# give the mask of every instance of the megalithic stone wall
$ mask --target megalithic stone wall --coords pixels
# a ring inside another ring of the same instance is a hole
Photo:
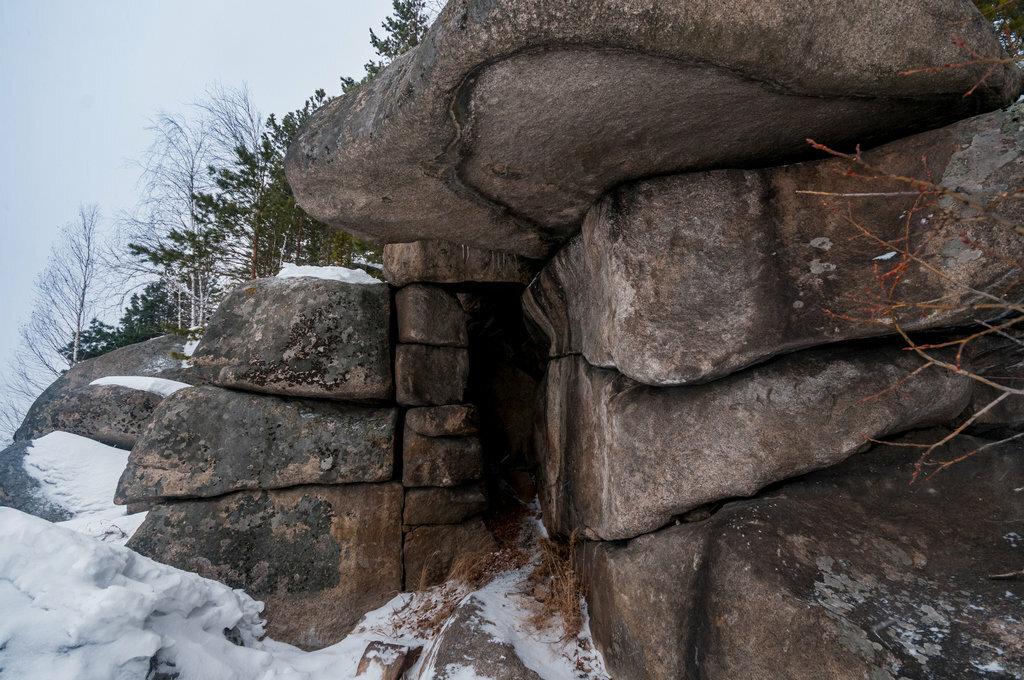
[[[475,286],[472,301],[488,297],[486,285],[513,285],[516,300],[531,263],[509,256],[482,253],[442,272],[446,283],[422,282],[395,291],[385,284],[358,285],[313,278],[258,280],[234,290],[217,310],[193,360],[214,385],[183,390],[161,403],[134,446],[118,489],[117,503],[156,506],[130,543],[138,552],[228,583],[266,601],[269,630],[276,638],[310,648],[338,641],[365,612],[383,604],[400,590],[425,588],[444,581],[462,559],[478,559],[498,546],[482,518],[488,509],[479,409],[470,403],[469,317],[459,285]],[[399,280],[430,277],[429,270],[402,270],[391,257],[388,271]],[[501,267],[483,272],[477,267],[500,261]],[[488,281],[482,289],[474,277]]]
[[[1011,302],[1019,299],[1022,246],[1014,191],[1021,186],[1019,110],[980,115],[1015,102],[1022,79],[990,25],[968,0],[910,0],[897,7],[866,1],[697,3],[655,0],[453,0],[420,43],[364,86],[315,113],[289,151],[286,171],[299,203],[321,222],[384,243],[385,273],[397,293],[392,402],[407,410],[394,472],[408,488],[402,518],[404,587],[437,582],[457,559],[459,547],[486,543],[477,482],[493,465],[484,431],[500,419],[523,467],[533,460],[507,405],[535,417],[545,523],[556,536],[585,538],[582,575],[597,640],[617,680],[652,678],[970,677],[994,669],[1020,675],[1024,662],[1006,602],[1021,595],[968,576],[966,552],[978,555],[980,574],[1007,558],[996,517],[1014,504],[981,503],[982,528],[957,523],[978,496],[1005,490],[1021,468],[1006,458],[905,502],[895,491],[911,462],[864,449],[875,439],[926,426],[957,426],[986,394],[968,375],[922,364],[890,338],[896,325],[938,335],[991,319],[971,305],[977,287]],[[522,303],[547,345],[547,376],[541,391],[529,373],[493,371],[487,390],[477,383],[481,356],[509,341],[508,325],[462,332],[483,283],[531,287]],[[820,161],[807,138],[845,150],[896,141],[863,156],[897,173],[995,199],[1006,230],[980,226],[977,213],[911,185],[858,179],[841,161]],[[901,304],[879,305],[875,290],[903,249],[929,264],[898,279]],[[1024,421],[1009,399],[974,427],[1007,428]],[[341,380],[305,397],[381,399]],[[843,204],[826,208],[801,190],[824,191]],[[843,229],[859,219],[876,232],[851,236]],[[544,395],[537,408],[523,406],[535,389]],[[919,200],[935,208],[918,215]]]
[[[118,502],[155,505],[129,545],[140,553],[240,588],[267,603],[268,633],[277,639],[311,649],[338,642],[366,612],[384,604],[404,587],[403,544],[404,489],[396,480],[400,421],[393,394],[391,291],[386,284],[359,285],[315,278],[261,279],[234,290],[217,309],[193,359],[214,385],[179,391],[160,405],[132,452],[118,488]]]

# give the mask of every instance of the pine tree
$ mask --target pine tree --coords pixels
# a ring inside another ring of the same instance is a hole
[[[266,129],[254,148],[236,147],[231,165],[212,169],[214,190],[196,195],[197,222],[203,226],[218,254],[220,275],[227,281],[237,283],[276,274],[284,261],[301,264],[354,266],[367,261],[379,262],[380,253],[351,236],[332,230],[309,217],[297,204],[285,175],[284,160],[288,148],[297,136],[300,126],[329,100],[323,90],[319,90],[298,109],[279,119],[272,114],[266,121]]]
[[[93,317],[87,329],[82,332],[80,339],[79,360],[90,359],[125,346],[145,341],[164,334],[185,331],[175,326],[176,309],[172,298],[163,282],[157,281],[149,284],[140,292],[133,295],[123,313],[117,326],[111,326]],[[70,341],[62,354],[68,357],[73,349]]]
[[[1019,0],[974,0],[975,4],[985,17],[992,21],[999,33],[1004,46],[1013,57],[1021,57],[1024,50],[1024,3]]]
[[[383,38],[370,29],[370,42],[379,58],[368,61],[364,66],[365,74],[360,81],[345,77],[341,79],[343,93],[347,93],[353,89],[371,80],[393,60],[418,45],[429,28],[433,16],[427,0],[393,0],[393,13],[382,22]]]

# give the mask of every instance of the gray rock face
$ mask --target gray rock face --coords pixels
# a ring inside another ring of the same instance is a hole
[[[418,434],[407,427],[404,434],[403,453],[403,484],[407,487],[449,487],[479,480],[483,474],[481,442],[477,437],[426,437]]]
[[[407,590],[422,590],[446,582],[453,568],[462,560],[474,561],[498,549],[493,537],[481,520],[474,520],[463,524],[451,526],[424,526],[413,529],[405,534],[404,545],[405,585]]]
[[[390,294],[386,285],[365,285],[311,278],[258,280],[236,289],[225,298],[211,319],[208,329],[194,355],[196,363],[215,372],[214,383],[224,387],[291,396],[347,400],[385,400],[393,392],[389,341],[390,329]]]
[[[110,376],[139,376],[158,377],[193,384],[204,381],[202,370],[182,367],[184,342],[180,337],[167,335],[118,349],[101,356],[81,362],[55,381],[33,404],[13,438],[18,442],[40,437],[55,429],[54,423],[71,424],[77,417],[74,413],[84,407],[97,412],[89,427],[95,431],[102,427],[100,409],[108,409],[104,416],[122,424],[118,426],[126,439],[133,435],[124,428],[136,428],[126,421],[134,419],[133,413],[142,419],[137,425],[144,425],[144,408],[140,409],[137,400],[149,401],[140,394],[129,399],[118,391],[93,392],[99,388],[89,388],[91,381]],[[115,397],[114,402],[86,406],[89,393]],[[81,396],[74,393],[89,387]],[[84,419],[80,424],[85,427]]]
[[[902,383],[922,362],[896,345],[870,349],[834,348],[801,352],[706,385],[675,388],[654,388],[641,385],[615,372],[592,367],[576,355],[549,363],[544,402],[545,423],[537,432],[543,482],[541,493],[546,525],[554,533],[568,535],[577,530],[587,537],[611,540],[630,538],[667,525],[675,516],[714,501],[753,494],[769,484],[841,462],[874,438],[950,422],[964,410],[972,396],[972,381],[937,368],[929,369]]]
[[[503,283],[528,284],[540,267],[539,262],[507,252],[476,248],[460,243],[441,241],[416,241],[408,243],[390,243],[383,248],[384,275],[388,282],[398,287],[417,282],[446,283]]]
[[[439,287],[414,284],[401,289],[396,295],[397,319],[399,335],[399,342],[442,346],[467,347],[469,342],[467,326],[467,318],[461,304],[455,295]]]
[[[402,488],[396,484],[309,487],[269,492],[242,492],[210,501],[182,502],[154,507],[128,547],[156,560],[239,588],[265,602],[269,636],[306,648],[320,648],[341,640],[366,612],[381,606],[402,589]]]
[[[476,434],[479,430],[479,416],[475,406],[466,404],[408,409],[406,416],[406,426],[415,432],[428,437],[463,436]]]
[[[1024,353],[1017,341],[1000,338],[988,338],[969,344],[970,364],[972,370],[1000,385],[1016,387],[1024,383]],[[970,407],[964,416],[970,417],[980,413],[970,428],[975,431],[1008,430],[1019,431],[1024,425],[1024,396],[1014,395],[992,405],[1004,393],[978,382]]]
[[[163,403],[130,455],[128,466],[120,481],[117,500],[121,503],[135,503],[158,499],[216,497],[238,490],[274,489],[303,485],[390,481],[393,474],[397,413],[395,409],[247,394],[209,386],[180,391]]]
[[[135,444],[144,427],[164,398],[156,394],[114,385],[88,385],[80,388],[58,392],[47,399],[46,407],[37,410],[30,420],[26,420],[18,434],[36,439],[55,431],[63,431],[89,438],[111,446],[129,449]]]
[[[994,291],[1015,300],[1022,290],[1016,263],[1024,258],[1024,237],[952,203],[924,202],[913,212],[920,194],[894,182],[846,175],[847,162],[837,159],[759,170],[721,170],[644,181],[615,190],[589,213],[581,235],[564,248],[531,286],[523,301],[527,312],[549,338],[551,356],[581,351],[594,366],[613,367],[637,381],[653,385],[677,385],[719,378],[780,353],[838,341],[893,333],[893,319],[909,331],[970,323],[981,314],[970,306],[982,300],[968,288]],[[981,203],[1024,183],[1024,107],[1018,106],[881,146],[863,156],[867,162],[897,175],[932,179],[949,188],[969,188]],[[898,303],[943,303],[893,308],[879,276],[908,267],[891,299]],[[904,262],[891,245],[904,236],[908,213],[912,248],[925,264]],[[1024,221],[1024,206],[1012,200],[1003,204],[1000,215],[1014,224]],[[797,193],[802,190],[871,195],[867,198],[829,199]],[[849,217],[887,243],[867,238],[849,221]]]
[[[0,506],[12,508],[41,518],[51,522],[58,522],[71,519],[72,515],[64,508],[48,500],[39,483],[24,468],[23,462],[31,441],[14,442],[7,448],[0,452]]]
[[[621,680],[788,678],[796,680],[1020,677],[1024,672],[1024,654],[1019,615],[1024,588],[1019,581],[999,581],[986,578],[1020,568],[1020,546],[1014,542],[1024,508],[1024,496],[1012,490],[1024,485],[1021,450],[986,454],[952,468],[927,483],[907,484],[915,456],[906,450],[882,447],[779,488],[763,498],[729,504],[706,521],[672,527],[622,544],[589,543],[582,552],[592,630],[612,677]],[[964,440],[951,457],[984,442]],[[915,442],[935,442],[943,433],[929,433]],[[963,509],[970,508],[970,522],[964,522]]]
[[[466,677],[484,677],[494,680],[542,680],[541,676],[526,666],[511,643],[495,638],[493,631],[494,622],[487,617],[483,602],[475,596],[470,596],[459,608],[445,628],[424,664],[427,673],[438,680],[455,680]]]
[[[396,399],[399,404],[406,406],[452,405],[462,403],[465,399],[469,376],[469,355],[467,349],[423,345],[403,344],[397,346],[395,358]]]
[[[991,27],[967,0],[909,0],[894,14],[872,1],[800,3],[750,0],[725,5],[659,0],[460,0],[449,4],[417,48],[398,59],[368,85],[319,109],[290,150],[285,167],[299,203],[316,219],[374,240],[395,243],[430,238],[538,256],[575,232],[585,211],[609,188],[635,178],[714,167],[743,167],[806,154],[808,136],[837,144],[878,142],[1010,103],[1018,95],[1019,75],[1012,66],[997,68],[973,97],[964,97],[986,67],[903,72],[963,61],[967,52],[953,42],[954,34],[978,54],[995,58],[1002,53]],[[848,39],[835,40],[837,26]]]
[[[483,513],[487,508],[487,499],[480,487],[476,485],[462,487],[446,488],[414,488],[406,490],[403,522],[406,526],[447,525],[459,524],[470,518]]]

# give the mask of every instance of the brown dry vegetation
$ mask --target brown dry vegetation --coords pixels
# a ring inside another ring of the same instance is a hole
[[[582,584],[576,569],[576,556],[577,540],[574,535],[568,541],[560,542],[544,538],[539,541],[539,560],[530,577],[533,588],[533,596],[540,605],[531,619],[531,624],[539,630],[547,628],[552,620],[560,620],[564,630],[564,640],[576,638],[580,633],[583,623],[581,603],[582,599]]]

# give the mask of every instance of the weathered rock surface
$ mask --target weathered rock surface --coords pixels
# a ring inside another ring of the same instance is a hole
[[[397,409],[255,395],[206,386],[178,392],[163,403],[133,450],[118,488],[118,503],[134,503],[157,499],[217,497],[238,490],[275,489],[299,485],[383,482],[393,478]]]
[[[194,355],[197,364],[207,367],[215,373],[214,383],[224,387],[291,396],[348,400],[385,400],[393,392],[389,341],[390,327],[390,292],[385,284],[354,284],[315,278],[259,279],[236,289],[226,297],[210,320],[209,327]]]
[[[403,453],[403,484],[407,487],[451,487],[479,480],[483,472],[481,443],[477,437],[426,437],[415,432],[407,427],[404,432]]]
[[[523,301],[529,315],[549,338],[551,356],[581,351],[594,366],[613,367],[634,379],[650,385],[675,385],[715,379],[780,353],[843,340],[894,333],[893,320],[909,331],[972,323],[979,313],[970,306],[982,300],[970,287],[1018,299],[1022,286],[1017,263],[1024,258],[1024,237],[957,204],[928,201],[902,183],[846,174],[847,161],[835,159],[760,170],[726,170],[654,179],[616,189],[589,213],[581,235],[564,248],[531,286]],[[1024,184],[1024,107],[1018,106],[888,144],[863,155],[866,162],[899,176],[929,178],[947,188],[970,190],[981,203]],[[1024,205],[1009,200],[997,212],[1010,223],[1024,222]],[[908,225],[912,249],[925,264],[904,261],[896,251]],[[798,194],[803,190],[868,196],[844,199]],[[897,280],[878,278],[903,267],[905,271],[890,300],[888,287]],[[849,222],[851,218],[883,241],[868,238]]]
[[[406,490],[403,522],[406,526],[445,525],[459,524],[470,518],[482,513],[488,508],[487,499],[480,487],[476,485],[448,488],[414,488]]]
[[[58,522],[71,519],[72,515],[64,508],[49,500],[37,480],[27,473],[24,467],[23,462],[32,441],[18,441],[0,452],[0,507],[9,507],[41,518],[51,522]]]
[[[972,341],[968,346],[971,370],[999,385],[1019,389],[1024,383],[1024,353],[1017,340],[999,337]],[[1024,396],[1012,395],[1001,400],[1003,392],[985,384],[977,383],[971,405],[964,416],[970,418],[978,414],[970,428],[977,431],[1006,430],[1017,431],[1024,427]]]
[[[405,534],[404,547],[405,581],[406,590],[422,590],[444,582],[460,560],[476,560],[498,548],[492,535],[480,519],[453,526],[424,526],[413,529]]]
[[[808,153],[808,136],[834,144],[875,142],[1009,104],[1018,95],[1019,76],[1014,66],[997,67],[972,97],[964,97],[987,67],[926,69],[969,59],[969,49],[985,58],[1003,54],[991,27],[967,0],[909,0],[896,14],[869,0],[804,3],[751,0],[726,5],[658,0],[461,0],[448,5],[418,47],[397,60],[369,84],[322,107],[304,127],[286,159],[288,178],[299,202],[315,219],[374,240],[394,243],[431,238],[538,256],[577,230],[584,212],[611,187],[635,178],[688,170],[773,163]]]
[[[396,399],[399,404],[406,406],[452,405],[462,403],[465,399],[469,376],[469,355],[467,349],[424,345],[402,344],[396,348],[395,362]]]
[[[75,413],[86,405],[87,397],[75,394],[80,390],[90,393],[98,388],[87,389],[92,381],[109,376],[138,376],[157,377],[193,384],[203,381],[202,370],[183,367],[184,341],[181,337],[167,335],[118,349],[98,357],[79,363],[58,379],[36,399],[13,438],[18,442],[41,437],[57,428],[52,425],[57,422],[68,424],[79,417]],[[137,411],[137,404],[123,402],[121,411],[115,398],[114,403],[89,405],[89,410],[109,408],[105,415],[129,428],[127,421],[134,413],[143,419],[138,425],[144,425],[144,409]],[[100,422],[101,414],[97,410],[97,417],[89,427],[95,430],[103,426]],[[141,394],[128,401],[133,402],[143,398]],[[113,390],[102,394],[115,397]],[[125,396],[117,391],[118,399]],[[81,424],[85,426],[84,415]]]
[[[1024,515],[1024,461],[1020,449],[980,455],[926,482],[907,486],[915,454],[904,449],[881,447],[778,489],[760,499],[730,503],[707,521],[673,527],[620,544],[588,543],[582,553],[592,631],[612,677],[621,680],[663,680],[687,677],[727,680],[771,678],[845,680],[915,678],[1012,678],[1024,676],[1024,637],[1020,616],[1024,588],[1019,581],[997,581],[987,577],[1019,569],[1021,520]],[[952,454],[962,453],[983,442],[964,440]],[[916,443],[935,442],[943,433],[924,433]]]
[[[26,422],[19,431],[20,435],[36,439],[55,431],[62,431],[90,438],[111,446],[128,449],[132,448],[144,428],[163,399],[161,396],[148,392],[115,385],[88,385],[80,388],[61,391],[48,397],[46,407],[36,411],[30,422]]]
[[[568,535],[577,530],[587,537],[611,540],[630,538],[666,525],[673,517],[707,503],[752,494],[771,483],[841,462],[874,438],[950,422],[964,410],[972,395],[972,380],[934,367],[907,379],[922,362],[896,345],[862,349],[844,347],[804,351],[703,386],[658,388],[641,385],[613,371],[591,367],[579,355],[560,359],[549,364],[542,412],[547,420],[537,432],[546,527],[554,533]]]
[[[385,279],[394,286],[402,286],[417,282],[425,282],[451,284],[458,283],[501,283],[528,284],[540,267],[540,262],[507,252],[477,248],[460,243],[441,241],[415,241],[407,243],[390,243],[383,248],[383,262]]]
[[[457,296],[437,286],[414,284],[402,288],[396,295],[397,318],[399,342],[441,346],[468,347],[467,317]]]
[[[461,605],[447,624],[424,664],[427,676],[441,680],[456,680],[467,677],[484,677],[494,680],[542,680],[541,676],[524,664],[511,642],[496,638],[494,631],[495,622],[488,617],[484,604],[477,596],[471,596]]]
[[[476,434],[479,430],[479,415],[475,406],[467,404],[417,408],[409,409],[406,414],[406,426],[417,433],[429,437],[462,436]]]
[[[214,500],[181,502],[154,508],[128,545],[135,551],[159,561],[242,589],[267,604],[268,634],[275,639],[308,648],[320,648],[341,640],[366,612],[379,607],[402,589],[402,488],[396,484],[309,487],[267,492],[241,492]]]

